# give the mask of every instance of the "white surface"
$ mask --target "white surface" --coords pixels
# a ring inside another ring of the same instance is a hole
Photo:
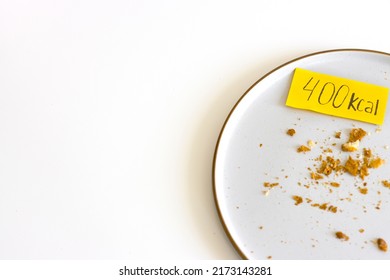
[[[348,119],[344,119],[288,107],[285,103],[295,68],[300,68],[365,82],[390,88],[388,77],[390,70],[390,55],[360,51],[340,51],[318,54],[300,59],[286,65],[264,78],[249,91],[235,108],[225,127],[218,146],[215,168],[215,179],[218,202],[224,221],[235,243],[246,258],[253,259],[266,259],[269,255],[274,259],[389,259],[389,255],[379,250],[375,244],[377,238],[390,239],[389,216],[390,191],[382,186],[381,181],[389,179],[390,169],[389,163],[390,153],[385,147],[390,145],[389,115],[385,120],[379,131],[378,126]],[[377,169],[371,169],[364,181],[347,173],[335,175],[335,171],[321,180],[311,180],[309,168],[314,171],[321,166],[316,160],[320,155],[325,159],[327,155],[340,160],[343,165],[350,155],[354,158],[362,154],[363,148],[368,148],[387,163]],[[350,130],[355,127],[362,128],[370,134],[363,139],[357,152],[349,153],[341,152],[341,145],[348,141]],[[296,149],[310,140],[316,143],[307,154],[297,153]],[[338,208],[336,213],[321,210],[310,205],[327,203]],[[335,235],[338,230],[350,236],[348,241],[339,241]],[[305,201],[297,206],[292,198],[296,195],[302,197]],[[279,183],[277,187],[270,189],[263,186],[264,182]],[[365,196],[358,192],[365,182],[368,192]],[[287,136],[286,131],[292,127],[297,131],[293,137]],[[341,185],[337,188],[329,186],[329,182],[337,182]],[[336,131],[342,132],[339,140],[334,137]],[[324,149],[332,149],[331,153],[324,153]],[[376,209],[380,200],[380,210]],[[362,234],[358,229],[365,229]],[[307,204],[306,199],[312,200]]]
[[[389,51],[387,1],[324,1],[319,7],[310,1],[179,1],[48,1],[2,1],[0,5],[0,259],[40,258],[61,259],[233,259],[239,257],[223,232],[213,203],[211,174],[213,153],[220,129],[231,108],[242,94],[260,77],[275,67],[295,57],[320,50],[351,47]]]

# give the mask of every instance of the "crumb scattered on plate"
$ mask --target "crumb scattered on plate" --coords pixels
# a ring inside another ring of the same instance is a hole
[[[366,136],[371,134],[360,128],[354,128],[350,130],[348,140],[341,145],[335,141],[332,141],[331,137],[324,139],[324,145],[319,147],[321,152],[319,156],[309,159],[315,163],[307,167],[308,172],[306,177],[302,178],[307,182],[298,182],[298,186],[312,189],[315,191],[322,187],[330,193],[335,193],[339,195],[339,189],[350,188],[351,186],[343,182],[343,176],[351,176],[356,177],[354,189],[364,195],[368,194],[370,187],[364,179],[370,175],[370,169],[375,169],[380,167],[385,164],[384,160],[376,155],[371,149],[366,147],[362,148],[362,139]],[[316,201],[308,194],[309,197],[303,197],[299,195],[291,195],[295,205],[305,204],[323,211],[333,213],[342,213],[344,209],[338,209],[343,205],[337,205],[337,201],[342,203],[354,201],[352,188],[346,196],[338,197],[336,201]],[[297,148],[298,153],[314,152],[318,150],[312,148],[319,144],[314,140],[308,140],[306,145],[302,145]],[[376,241],[378,248],[383,251],[387,251],[387,242],[383,239],[379,237]],[[343,241],[347,241],[351,238],[341,231],[336,231],[335,237]],[[280,184],[276,182],[264,182],[264,187],[269,188],[264,194],[268,195],[270,189]],[[390,188],[390,180],[383,179],[378,181],[386,188]],[[380,210],[383,202],[379,199],[377,203],[372,203],[374,209]],[[337,139],[341,139],[342,134],[340,130],[333,135]],[[296,133],[294,129],[288,129],[287,134],[292,136]],[[364,214],[368,211],[367,205],[362,205]],[[360,228],[359,233],[364,233],[366,229]],[[280,178],[276,176],[276,181]],[[335,146],[340,145],[339,148]]]

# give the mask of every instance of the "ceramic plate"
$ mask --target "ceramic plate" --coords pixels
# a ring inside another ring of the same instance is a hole
[[[227,234],[240,255],[247,259],[390,259],[390,252],[379,250],[377,240],[382,239],[390,243],[390,188],[384,186],[383,181],[390,181],[390,121],[388,112],[382,126],[286,107],[285,103],[295,67],[383,86],[390,88],[390,54],[365,50],[331,50],[301,57],[282,65],[257,81],[242,97],[231,111],[222,129],[215,153],[213,174],[215,198],[220,217]],[[347,172],[334,172],[322,179],[311,179],[311,172],[316,173],[322,163],[328,156],[344,165],[349,156],[360,162],[363,157],[362,152],[364,148],[372,152],[372,158],[379,158],[386,161],[381,167],[369,169],[369,175],[362,179]],[[347,141],[352,128],[361,128],[368,133],[361,141],[357,152],[348,153],[341,151],[341,145]],[[311,152],[297,153],[298,146],[311,144]],[[294,129],[295,133],[292,137],[286,133],[288,129]],[[336,232],[342,232],[346,237],[339,239]],[[302,198],[302,203],[297,203],[297,198]],[[266,188],[267,183],[275,186]],[[335,137],[340,132],[340,138]]]

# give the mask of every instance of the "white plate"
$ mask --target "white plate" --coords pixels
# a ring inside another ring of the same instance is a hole
[[[379,250],[375,243],[378,237],[390,242],[390,189],[383,186],[380,180],[390,180],[390,135],[390,121],[388,112],[380,132],[376,125],[316,113],[287,107],[285,103],[293,72],[297,67],[383,86],[390,87],[390,54],[372,51],[371,50],[333,50],[313,54],[293,60],[275,69],[255,83],[241,98],[230,113],[221,132],[215,153],[213,174],[215,199],[221,220],[232,243],[243,258],[250,259],[390,259],[390,253]],[[354,127],[359,127],[371,133],[362,140],[360,148],[367,147],[387,162],[379,168],[370,170],[370,174],[366,179],[368,191],[366,195],[360,193],[357,187],[363,187],[363,181],[348,174],[344,174],[334,179],[330,176],[317,185],[310,178],[308,167],[312,167],[316,163],[313,159],[322,154],[321,147],[330,147],[334,150],[330,155],[343,160],[347,155],[341,151],[340,146],[347,141],[349,131]],[[317,142],[316,146],[306,154],[297,153],[296,149],[299,145],[306,144],[308,140]],[[317,202],[337,206],[338,212],[333,213],[310,205]],[[275,187],[265,196],[263,182],[278,182],[281,187]],[[305,202],[295,206],[293,195],[311,199],[311,203]],[[336,231],[341,231],[350,237],[347,242],[334,237]],[[334,180],[342,185],[338,188],[333,188],[323,183]],[[297,132],[293,137],[287,136],[286,130],[293,127]],[[333,136],[337,130],[342,132],[341,139],[337,139]],[[308,189],[302,185],[310,185]]]

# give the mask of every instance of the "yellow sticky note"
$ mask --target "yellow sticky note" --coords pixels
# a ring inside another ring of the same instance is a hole
[[[363,82],[311,71],[299,68],[296,68],[285,105],[296,108],[310,110],[320,113],[376,124],[382,124],[384,120],[388,96],[388,88]]]

